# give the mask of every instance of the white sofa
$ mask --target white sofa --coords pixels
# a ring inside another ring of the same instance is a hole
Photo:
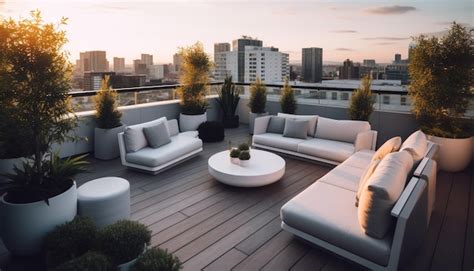
[[[355,205],[355,199],[361,178],[374,155],[374,151],[364,150],[357,152],[284,205],[281,209],[282,228],[287,231],[316,245],[372,270],[397,270],[408,258],[413,256],[421,243],[429,223],[434,204],[436,191],[436,163],[433,159],[437,156],[438,146],[427,141],[422,161],[417,161],[407,175],[406,186],[404,181],[400,195],[386,215],[390,219],[391,229],[383,238],[376,238],[368,235],[360,224],[360,210]]]
[[[279,133],[266,132],[272,116],[259,117],[255,121],[255,125],[252,145],[257,148],[265,149],[300,157],[336,165],[344,161],[357,151],[364,150],[374,150],[376,145],[377,136],[377,132],[372,130],[370,124],[365,121],[337,120],[321,117],[309,115],[303,116],[278,113],[278,117],[310,120],[310,130],[306,139],[286,137]]]
[[[127,127],[126,129],[134,129],[142,133],[143,127],[150,127],[156,125],[160,122],[165,122],[166,125],[169,132],[171,142],[157,148],[146,146],[136,151],[128,151],[124,139],[124,132],[118,134],[120,154],[122,165],[137,170],[144,171],[148,173],[156,174],[173,166],[189,159],[199,154],[203,149],[203,143],[198,137],[198,131],[179,132],[179,128],[177,120],[174,119],[169,121],[165,118],[161,118],[156,120]]]

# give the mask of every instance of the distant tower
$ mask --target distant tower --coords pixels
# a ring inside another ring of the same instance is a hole
[[[308,82],[322,82],[322,67],[323,57],[322,59],[323,52],[322,48],[311,47],[313,48],[302,48],[302,75],[303,81]]]
[[[144,64],[148,66],[151,65],[153,65],[153,55],[149,54],[141,54],[141,60],[142,64]]]
[[[226,67],[227,67],[227,56],[229,51],[230,53],[230,43],[215,43],[214,46],[214,53],[215,73],[214,75],[216,80],[224,80],[229,73]]]
[[[244,82],[245,74],[245,46],[249,46],[262,47],[264,43],[260,40],[251,38],[251,37],[246,36],[242,36],[242,38],[234,40],[232,44],[233,51],[237,51],[237,76],[238,77],[233,80],[240,82]]]
[[[397,64],[402,62],[401,58],[401,54],[395,54],[395,57],[394,64]]]
[[[115,57],[113,59],[113,66],[114,72],[123,72],[125,69],[125,58]]]

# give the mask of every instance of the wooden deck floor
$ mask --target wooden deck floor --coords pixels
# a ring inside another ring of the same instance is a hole
[[[149,226],[153,233],[152,243],[173,252],[184,264],[183,270],[312,270],[360,270],[360,267],[304,242],[281,230],[279,212],[283,204],[329,171],[332,167],[284,157],[287,163],[286,173],[282,180],[269,186],[258,188],[237,188],[224,185],[213,179],[207,172],[207,160],[213,154],[228,147],[229,140],[235,143],[247,142],[249,136],[246,127],[226,131],[226,141],[219,143],[206,143],[203,152],[200,156],[155,176],[148,175],[128,170],[122,167],[119,160],[107,161],[98,161],[91,158],[91,172],[78,177],[79,184],[101,176],[120,176],[130,181],[131,187],[132,219],[137,220]],[[403,270],[474,270],[474,182],[472,168],[466,172],[454,174],[439,172],[436,205],[424,245]],[[1,270],[20,270],[14,259],[9,265],[17,268],[1,268]]]

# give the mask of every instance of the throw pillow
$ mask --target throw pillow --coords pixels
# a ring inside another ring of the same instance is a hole
[[[427,147],[427,142],[426,135],[420,130],[418,130],[410,135],[403,143],[400,149],[401,151],[405,150],[411,154],[415,163],[421,161],[425,154]]]
[[[360,196],[362,192],[365,187],[367,180],[371,177],[381,160],[372,160],[371,162],[365,170],[363,174],[361,176],[359,183],[358,192],[357,190],[355,206],[358,207]]]
[[[410,154],[405,151],[391,153],[385,156],[376,168],[373,174],[367,181],[360,196],[358,210],[358,219],[360,225],[367,235],[376,238],[382,239],[393,226],[394,221],[390,213],[394,205],[402,193],[405,186],[408,174],[413,165],[413,160]]]
[[[140,127],[126,127],[123,137],[125,146],[127,152],[135,152],[147,146],[147,141],[144,135],[142,129],[144,128]]]
[[[402,142],[401,137],[393,137],[385,142],[374,154],[372,158],[372,161],[379,160],[383,159],[387,154],[398,151],[400,148]]]
[[[171,141],[168,129],[163,121],[160,123],[154,126],[149,127],[145,127],[143,128],[143,132],[147,140],[149,145],[153,148],[159,148],[159,147],[164,145],[170,143]]]
[[[268,133],[273,133],[282,134],[284,130],[285,126],[285,118],[276,116],[271,116],[269,122],[267,130]]]
[[[307,137],[307,131],[309,123],[309,121],[305,120],[306,121],[301,120],[291,119],[287,118],[285,121],[285,126],[283,134],[284,137],[290,137],[295,138],[306,139]]]
[[[318,121],[318,116],[316,115],[299,115],[282,113],[278,113],[277,116],[285,118],[289,118],[294,119],[301,120],[305,121],[306,119],[309,123],[308,124],[308,136],[309,136],[313,137],[315,133],[317,121]]]

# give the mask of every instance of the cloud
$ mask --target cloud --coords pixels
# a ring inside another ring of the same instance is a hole
[[[377,42],[379,43],[374,43],[374,45],[379,45],[383,46],[388,45],[393,45],[398,43],[394,42]]]
[[[337,48],[334,50],[339,51],[355,51],[353,49],[347,48]]]
[[[416,10],[416,8],[412,6],[401,6],[395,5],[393,6],[385,6],[372,8],[366,9],[367,14],[368,13],[380,15],[385,15],[402,14]]]
[[[364,40],[372,40],[389,41],[399,41],[411,39],[408,37],[365,37]]]
[[[333,33],[358,33],[358,31],[354,30],[346,29],[348,30],[338,30],[330,31]]]

